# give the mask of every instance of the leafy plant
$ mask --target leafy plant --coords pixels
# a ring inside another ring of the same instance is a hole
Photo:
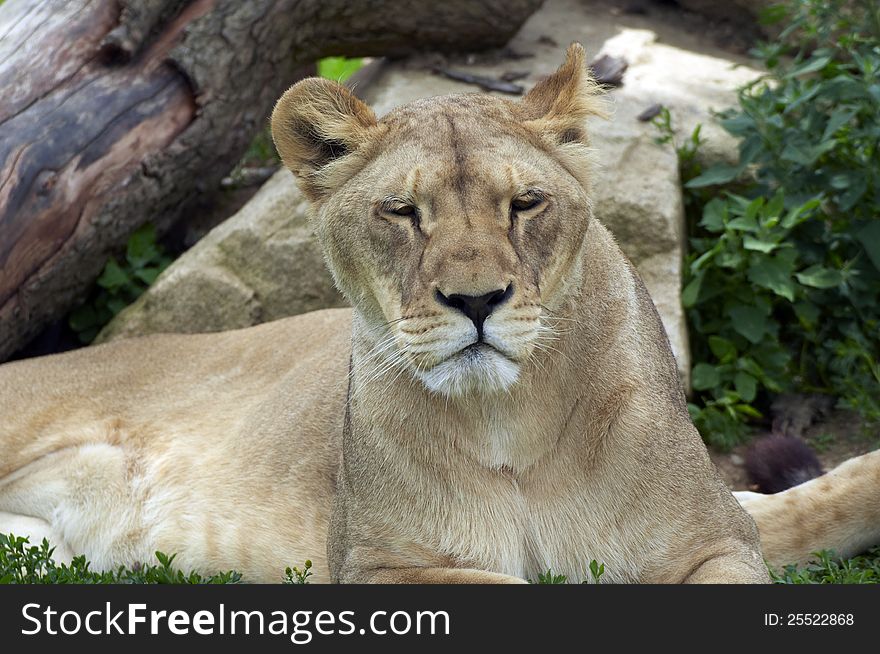
[[[311,572],[312,564],[311,560],[306,560],[302,569],[301,569],[296,566],[285,568],[285,574],[284,583],[289,584],[302,585],[309,584],[308,577],[312,576],[313,573]]]
[[[70,564],[57,564],[52,558],[54,550],[45,538],[39,545],[29,545],[29,539],[12,535],[0,534],[0,584],[224,584],[237,583],[242,579],[239,573],[231,571],[209,576],[203,576],[196,572],[185,573],[173,567],[174,556],[168,556],[159,551],[155,553],[158,564],[135,565],[127,568],[122,565],[113,571],[97,572],[90,569],[90,565],[84,556],[74,557]]]
[[[172,261],[157,242],[155,227],[150,224],[145,224],[131,235],[128,241],[124,260],[120,263],[115,257],[110,257],[96,283],[96,287],[87,301],[79,307],[73,310],[68,317],[68,323],[71,329],[76,332],[81,342],[87,344],[93,340],[103,326],[124,308],[136,300],[155,280],[158,276]]]
[[[564,584],[568,583],[567,576],[560,574],[554,574],[550,568],[544,573],[539,573],[537,580],[533,582],[529,579],[530,583],[535,583],[540,585],[545,584]],[[589,565],[590,579],[586,579],[580,583],[599,583],[600,579],[605,574],[605,567],[604,563],[598,563],[594,558]]]
[[[563,584],[567,583],[567,577],[564,575],[559,575],[553,574],[551,569],[548,568],[547,573],[539,573],[536,582],[531,582],[541,585],[550,585]]]
[[[593,583],[599,583],[600,579],[605,573],[605,567],[604,563],[599,564],[595,559],[590,561],[589,569]]]
[[[317,70],[318,76],[333,80],[341,83],[345,81],[353,74],[362,67],[363,63],[361,58],[332,57],[328,57],[318,61],[317,66]]]
[[[846,560],[838,560],[831,551],[816,552],[817,561],[800,567],[793,565],[787,566],[780,572],[770,571],[771,579],[778,584],[875,584],[880,583],[880,548],[874,548],[865,554]]]
[[[694,403],[689,408],[707,442],[725,449],[744,439],[747,420],[759,417],[769,395],[788,389],[837,395],[841,407],[857,410],[868,421],[880,420],[880,140],[880,22],[876,3],[835,0],[797,0],[789,5],[790,22],[780,39],[755,51],[770,73],[740,91],[738,108],[722,115],[722,126],[741,139],[738,164],[698,169],[693,154],[698,134],[682,149],[690,242],[683,295],[692,334]],[[662,138],[672,132],[669,118],[658,118]]]

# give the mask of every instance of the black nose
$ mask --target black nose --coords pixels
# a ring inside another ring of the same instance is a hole
[[[447,296],[438,290],[436,292],[437,299],[440,303],[460,311],[472,321],[476,327],[479,341],[483,339],[483,325],[485,320],[495,308],[499,306],[513,295],[512,284],[503,290],[497,290],[478,296],[455,294]]]

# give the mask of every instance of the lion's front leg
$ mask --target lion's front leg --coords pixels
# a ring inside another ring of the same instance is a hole
[[[760,584],[769,583],[770,579],[767,567],[756,553],[744,551],[740,552],[723,554],[709,559],[700,564],[683,579],[683,583],[700,584],[722,583],[727,584]]]
[[[380,569],[366,576],[366,583],[391,584],[517,584],[528,583],[524,580],[513,576],[474,569],[466,569],[435,567],[413,567],[411,568],[396,568]]]

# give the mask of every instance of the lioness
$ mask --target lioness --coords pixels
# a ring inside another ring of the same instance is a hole
[[[342,86],[312,78],[294,85],[279,101],[271,122],[278,150],[313,204],[315,228],[335,280],[355,310],[320,311],[231,333],[145,337],[0,367],[0,531],[51,537],[61,557],[84,552],[97,568],[151,559],[154,549],[178,553],[178,565],[207,572],[235,568],[251,581],[277,581],[283,566],[312,558],[316,581],[502,583],[533,579],[549,567],[578,581],[592,558],[605,563],[607,580],[615,582],[767,582],[756,525],[725,488],[689,418],[663,327],[639,277],[591,211],[589,149],[583,120],[599,110],[581,46],[572,45],[563,66],[517,103],[479,94],[434,98],[396,109],[381,120]]]

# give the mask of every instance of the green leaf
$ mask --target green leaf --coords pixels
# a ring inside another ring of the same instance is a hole
[[[791,262],[780,257],[762,257],[756,259],[749,268],[747,276],[750,281],[770,290],[792,302],[795,298],[796,287],[791,277]]]
[[[160,273],[160,269],[157,267],[146,267],[135,271],[133,275],[143,282],[148,286],[152,285]]]
[[[757,393],[757,380],[752,376],[744,372],[737,372],[734,379],[734,387],[744,402],[749,403],[753,402]]]
[[[724,222],[727,216],[727,204],[722,198],[713,198],[704,207],[700,225],[708,231],[716,233],[724,231]]]
[[[785,201],[785,194],[780,190],[773,196],[767,204],[764,211],[764,220],[761,221],[764,226],[774,226],[778,220],[784,209]],[[776,221],[771,223],[771,221]]]
[[[876,219],[865,226],[856,233],[856,238],[862,246],[876,269],[880,272],[880,220]]]
[[[818,56],[814,55],[801,64],[790,70],[785,76],[786,79],[790,79],[797,76],[815,72],[825,68],[832,60],[832,55]]]
[[[849,211],[858,203],[868,190],[868,181],[865,175],[850,176],[850,184],[846,191],[836,198],[839,210],[844,212]]]
[[[682,292],[681,297],[682,304],[685,308],[689,308],[693,306],[697,303],[699,296],[703,278],[703,274],[699,274],[692,279],[685,287]]]
[[[712,334],[708,339],[709,346],[712,352],[721,363],[730,363],[736,358],[737,350],[733,342],[727,339]]]
[[[748,135],[755,130],[755,120],[749,115],[745,113],[740,113],[729,118],[725,118],[721,122],[722,127],[727,131],[733,135],[743,137]]]
[[[753,200],[747,205],[744,216],[747,221],[757,224],[757,218],[765,204],[765,199],[761,195]]]
[[[802,301],[794,304],[795,313],[801,323],[811,329],[815,327],[819,320],[821,314],[819,308],[811,302],[807,301]]]
[[[759,230],[759,226],[754,217],[750,218],[746,216],[740,216],[727,222],[727,228],[737,231],[743,231],[756,232]]]
[[[111,258],[107,263],[102,273],[97,280],[98,285],[110,291],[116,290],[130,282],[129,278],[127,274],[119,265],[115,258]]]
[[[748,356],[742,356],[737,361],[737,368],[749,373],[757,378],[763,378],[764,374],[762,369],[755,360]]]
[[[833,139],[814,145],[801,141],[791,141],[786,144],[780,156],[781,159],[803,166],[811,166],[822,155],[837,145]]]
[[[87,304],[80,307],[72,311],[68,318],[68,323],[71,329],[76,332],[82,332],[92,327],[97,324],[98,320],[97,314],[92,306]]]
[[[727,311],[732,321],[731,326],[741,335],[754,344],[760,343],[767,329],[767,319],[764,313],[759,309],[753,306],[741,305],[735,305]]]
[[[160,250],[156,244],[156,234],[155,227],[151,224],[147,223],[134,232],[129,238],[127,244],[126,259],[133,268],[137,269],[150,263],[160,255]]]
[[[85,330],[81,331],[77,334],[79,342],[83,344],[87,345],[91,343],[95,338],[100,331],[98,327],[92,327]]]
[[[747,250],[756,251],[764,253],[769,253],[778,247],[778,244],[774,242],[760,239],[750,235],[745,235],[743,239],[743,247]]]
[[[720,374],[716,367],[702,362],[695,365],[692,370],[692,385],[694,389],[699,391],[712,389],[721,383],[721,379]]]
[[[333,57],[328,57],[318,61],[317,70],[319,76],[339,82],[344,82],[355,72],[362,67],[362,60],[359,58]]]
[[[128,306],[128,303],[122,299],[117,297],[118,298],[111,298],[107,303],[107,307],[111,313],[115,316]]]
[[[759,23],[763,25],[772,25],[780,22],[788,17],[788,7],[783,4],[771,4],[767,6],[759,8],[758,17]]]
[[[826,268],[818,264],[816,264],[795,275],[799,282],[807,286],[822,289],[834,288],[842,282],[843,278],[841,272],[838,270]]]
[[[763,417],[762,413],[753,407],[747,404],[736,404],[734,408],[739,412],[749,417],[759,419]]]
[[[685,184],[685,188],[699,188],[709,186],[725,184],[732,181],[737,178],[742,171],[741,166],[735,166],[719,164],[710,168],[702,174],[692,179]]]
[[[834,136],[838,129],[847,123],[858,113],[857,109],[846,107],[842,107],[835,110],[830,116],[821,139],[822,141],[826,141]]]
[[[758,155],[764,151],[765,146],[759,134],[753,134],[744,140],[740,145],[739,162],[739,166],[743,168],[754,162]]]
[[[783,220],[781,224],[784,229],[789,229],[803,222],[809,218],[813,210],[817,208],[820,204],[820,198],[813,198],[805,203],[790,210]]]

